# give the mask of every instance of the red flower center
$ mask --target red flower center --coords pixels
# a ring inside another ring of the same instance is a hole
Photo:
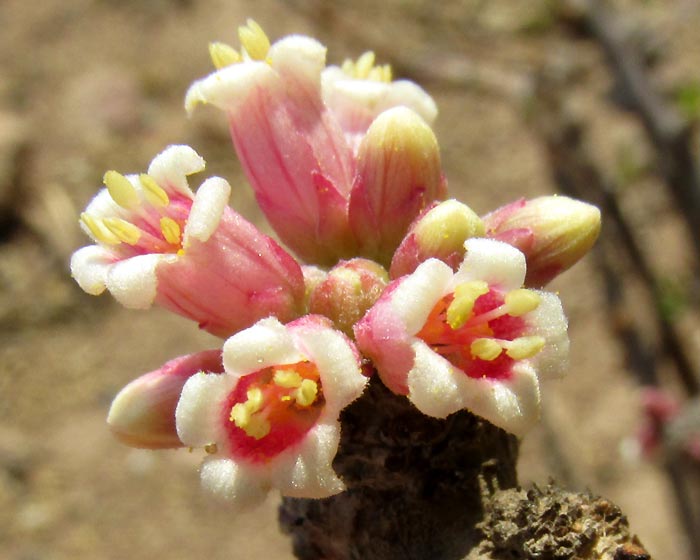
[[[539,295],[529,290],[515,290],[507,293],[478,281],[461,284],[454,292],[440,299],[432,310],[425,324],[417,336],[423,340],[435,351],[470,377],[502,380],[511,378],[513,362],[530,357],[538,352],[544,344],[544,338],[537,336],[524,336],[529,323],[522,316],[539,306]]]
[[[226,428],[230,450],[233,456],[255,462],[266,462],[286,449],[302,440],[305,435],[316,423],[325,403],[317,367],[312,362],[303,361],[293,364],[269,367],[242,377],[229,395],[222,412],[222,420]]]

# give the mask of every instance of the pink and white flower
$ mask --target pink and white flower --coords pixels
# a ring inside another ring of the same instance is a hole
[[[250,21],[239,30],[242,46],[241,53],[218,43],[211,52],[218,71],[190,86],[185,103],[189,112],[199,103],[211,103],[227,113],[234,146],[260,206],[279,237],[301,257],[311,263],[330,265],[345,257],[364,256],[387,264],[407,226],[426,205],[444,196],[445,183],[441,173],[437,142],[421,115],[431,120],[435,116],[434,103],[422,89],[405,83],[372,85],[373,81],[351,77],[343,81],[334,70],[325,70],[326,48],[312,38],[297,36],[285,37],[272,45],[258,25]],[[402,107],[401,111],[376,126],[371,135],[371,124],[381,112]],[[386,149],[380,142],[388,138]]]
[[[428,415],[441,418],[465,408],[498,426],[517,435],[523,435],[538,418],[540,397],[538,376],[543,378],[561,376],[565,370],[568,352],[567,324],[558,298],[554,294],[522,288],[526,271],[524,255],[505,243],[484,239],[470,239],[465,242],[466,253],[463,263],[456,272],[437,258],[424,261],[413,273],[392,282],[375,305],[355,327],[357,343],[361,351],[372,359],[384,384],[396,394],[406,394],[418,409]]]
[[[198,322],[201,328],[219,336],[225,336],[250,325],[262,317],[274,315],[286,322],[300,315],[304,294],[303,274],[298,263],[273,240],[263,234],[228,206],[230,185],[219,177],[207,178],[195,195],[189,188],[186,176],[204,169],[204,160],[188,146],[171,146],[154,158],[146,174],[124,176],[114,171],[108,171],[104,178],[107,187],[97,194],[81,217],[81,227],[96,243],[76,251],[71,262],[72,275],[86,292],[96,295],[107,289],[122,305],[143,310],[155,303]]]
[[[242,506],[258,504],[272,487],[278,488],[284,496],[319,498],[341,492],[345,487],[331,467],[340,439],[339,415],[341,410],[361,394],[368,379],[362,375],[359,356],[354,346],[347,337],[331,328],[328,320],[319,316],[308,316],[285,325],[273,318],[264,319],[228,339],[224,346],[223,358],[225,371],[222,375],[196,374],[185,383],[176,412],[177,431],[182,442],[193,447],[204,447],[209,454],[200,469],[203,487]]]

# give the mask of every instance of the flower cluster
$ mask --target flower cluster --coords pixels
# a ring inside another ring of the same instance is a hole
[[[376,66],[372,52],[338,66],[326,66],[326,49],[311,37],[289,36],[271,45],[263,30],[252,20],[239,29],[240,49],[214,42],[209,49],[216,72],[190,86],[185,103],[188,112],[201,103],[212,104],[226,113],[236,153],[268,222],[291,253],[228,207],[230,185],[218,176],[205,180],[194,194],[187,177],[204,169],[204,160],[188,146],[171,146],[154,158],[146,174],[127,175],[108,170],[101,190],[81,216],[81,227],[96,243],[76,251],[71,262],[72,275],[86,292],[97,295],[106,289],[127,308],[146,308],[155,303],[197,322],[201,328],[225,340],[223,347],[177,358],[129,383],[114,400],[107,420],[116,436],[129,445],[148,448],[197,447],[207,452],[200,474],[204,487],[241,505],[257,504],[272,487],[289,496],[321,498],[345,489],[331,465],[340,441],[339,412],[360,396],[373,374],[392,392],[405,396],[424,414],[441,419],[463,408],[521,437],[539,417],[540,380],[564,374],[568,350],[567,324],[558,297],[540,288],[588,252],[600,229],[598,209],[562,196],[517,201],[482,217],[457,200],[447,200],[437,140],[430,126],[438,111],[428,93],[410,81],[392,81],[390,66]]]

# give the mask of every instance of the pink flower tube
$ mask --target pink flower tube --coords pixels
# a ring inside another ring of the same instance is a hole
[[[211,46],[212,59],[219,70],[191,85],[184,102],[189,112],[199,103],[210,103],[226,112],[235,149],[260,206],[279,237],[303,259],[313,264],[332,265],[340,259],[362,256],[388,263],[406,228],[425,205],[445,195],[436,140],[425,120],[434,118],[436,111],[431,99],[419,86],[385,82],[388,73],[373,71],[373,61],[364,62],[347,75],[340,69],[325,69],[326,48],[311,38],[300,36],[285,37],[270,46],[268,38],[256,23],[249,20],[248,25],[239,29],[242,46],[241,53],[219,42]],[[372,127],[379,114],[401,106],[401,114]]]
[[[525,273],[524,255],[505,243],[483,239],[471,239],[465,242],[466,256],[457,273],[440,260],[430,259],[420,264],[414,272],[393,282],[374,306],[354,328],[359,349],[372,359],[384,384],[396,394],[405,394],[425,414],[440,418],[465,408],[504,429],[520,436],[534,424],[539,415],[539,377],[561,376],[566,366],[568,353],[567,324],[558,298],[552,293],[522,289]]]
[[[301,267],[272,239],[264,235],[227,205],[231,187],[225,180],[215,177],[205,181],[195,195],[188,186],[186,176],[204,169],[204,160],[188,146],[171,146],[153,159],[147,174],[124,176],[112,171],[105,175],[106,188],[99,192],[81,217],[81,225],[97,244],[77,250],[71,261],[71,271],[81,288],[95,296],[106,289],[122,304],[131,308],[147,308],[155,303],[197,322],[202,329],[219,336],[226,336],[250,325],[262,317],[274,315],[284,322],[299,316],[305,294]]]
[[[201,467],[202,484],[208,490],[241,506],[249,506],[261,502],[271,488],[278,488],[286,496],[314,498],[326,497],[344,490],[344,485],[331,468],[340,438],[339,414],[341,410],[361,394],[368,380],[361,372],[360,358],[354,346],[347,337],[331,328],[328,319],[311,315],[285,325],[273,318],[264,319],[228,339],[224,346],[224,374],[196,374],[185,383],[176,411],[177,431],[182,442],[192,447],[203,447],[209,455]]]

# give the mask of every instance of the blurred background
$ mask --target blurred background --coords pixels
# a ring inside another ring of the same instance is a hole
[[[656,558],[700,559],[700,445],[697,397],[699,379],[698,264],[700,260],[700,187],[695,123],[700,115],[700,6],[692,0],[621,0],[606,4],[568,1],[400,0],[336,2],[255,0],[2,0],[0,44],[0,557],[15,560],[191,558],[227,559],[241,555],[292,559],[289,543],[276,527],[276,495],[252,514],[237,516],[199,491],[197,451],[142,452],[121,446],[111,436],[104,421],[112,397],[128,381],[178,355],[220,344],[184,320],[161,311],[128,312],[107,296],[95,298],[82,293],[68,275],[70,253],[88,241],[77,226],[77,217],[99,186],[105,169],[139,173],[168,143],[189,143],[209,162],[205,176],[223,175],[235,186],[231,204],[245,216],[266,229],[236,161],[222,113],[205,106],[188,119],[182,104],[188,84],[212,71],[206,45],[215,39],[237,44],[236,28],[252,16],[273,39],[292,33],[310,34],[328,45],[331,64],[373,49],[380,63],[392,63],[395,76],[416,80],[434,96],[441,112],[435,125],[451,194],[482,214],[516,198],[563,192],[596,203],[603,209],[605,225],[596,251],[553,283],[569,315],[572,351],[569,377],[543,387],[543,423],[522,443],[521,484],[545,484],[553,476],[561,485],[606,496],[625,510],[633,530]]]

